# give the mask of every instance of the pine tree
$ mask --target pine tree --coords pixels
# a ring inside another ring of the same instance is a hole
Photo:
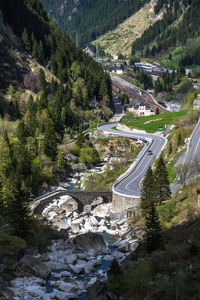
[[[115,259],[114,259],[111,264],[110,269],[107,271],[108,277],[114,277],[119,276],[122,272],[122,271],[117,260]]]
[[[35,40],[33,44],[32,51],[32,57],[36,59],[38,59],[38,44],[36,40]]]
[[[154,204],[152,204],[146,212],[145,219],[145,232],[146,230],[145,239],[145,246],[147,251],[150,252],[154,251],[158,249],[159,249],[162,244],[162,240],[161,227],[158,214],[156,210],[156,208]]]
[[[7,215],[16,235],[21,237],[24,238],[28,236],[30,228],[30,220],[28,207],[27,202],[28,204],[28,197],[24,187],[23,186],[20,179],[17,179],[15,175],[15,177],[12,181],[12,186],[13,192],[12,197],[8,200]]]
[[[155,180],[151,167],[149,167],[146,173],[142,184],[141,197],[141,210],[142,208],[144,215],[145,213],[145,212],[156,200]]]
[[[159,115],[160,111],[159,113],[159,108],[157,106],[156,111],[156,115]]]
[[[44,70],[41,68],[40,67],[39,74],[39,80],[43,91],[46,96],[46,82]]]
[[[20,121],[17,127],[16,134],[18,139],[20,143],[25,144],[26,142],[26,138],[28,134],[25,124],[23,120],[20,120]]]
[[[25,27],[21,38],[24,46],[25,50],[29,52],[31,51],[31,43],[29,38],[28,33]]]
[[[57,157],[57,150],[56,135],[54,126],[53,122],[49,117],[46,123],[44,138],[44,151],[47,156],[53,160],[51,161],[55,161]]]
[[[164,200],[165,201],[171,197],[170,182],[169,183],[168,173],[165,162],[162,155],[161,155],[158,160],[154,173],[156,193],[156,200],[157,204],[161,204]]]
[[[182,137],[181,132],[178,133],[177,142],[177,146],[179,147],[182,143]]]
[[[45,59],[44,58],[44,50],[42,41],[40,41],[38,48],[38,61],[42,64],[44,64]]]
[[[172,143],[170,142],[169,145],[168,154],[169,156],[172,152]]]

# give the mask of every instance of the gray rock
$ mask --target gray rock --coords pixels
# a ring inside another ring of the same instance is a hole
[[[71,264],[75,264],[75,263],[77,259],[77,255],[75,254],[69,254],[66,258],[66,260],[65,258],[66,263]]]
[[[74,243],[76,247],[82,251],[88,251],[92,249],[95,251],[101,251],[101,249],[106,247],[105,243],[102,236],[96,233],[95,233],[87,232],[89,233],[79,235],[74,238]]]
[[[49,256],[45,253],[43,254],[38,258],[43,262],[46,262],[50,260]]]
[[[76,274],[79,274],[84,272],[84,265],[82,264],[72,265],[70,264],[69,266],[72,271]]]
[[[10,300],[14,299],[14,296],[13,291],[11,291],[9,287],[7,282],[3,281],[0,277],[0,299],[5,300]]]
[[[78,287],[76,283],[64,282],[65,281],[61,281],[57,282],[57,284],[60,290],[67,293],[75,293]]]
[[[100,281],[96,281],[87,291],[85,296],[85,300],[105,300],[110,299],[115,300],[119,300],[120,298],[112,293],[113,292],[108,291],[105,283]]]
[[[112,252],[112,256],[117,259],[122,258],[124,255],[125,254],[119,251],[115,250]]]
[[[29,255],[25,255],[17,264],[16,266],[16,270],[20,275],[25,276],[33,276],[39,277],[45,279],[49,277],[51,273],[49,268],[43,263],[38,259],[34,258],[34,257]]]
[[[66,277],[71,276],[71,273],[67,271],[63,271],[60,273],[61,277]]]
[[[86,260],[87,259],[87,255],[84,253],[78,253],[77,256],[79,259]]]
[[[77,298],[77,295],[71,293],[67,293],[59,291],[56,291],[55,295],[53,292],[52,294],[52,298],[53,300],[53,296],[60,300],[67,300]]]
[[[110,255],[105,255],[103,258],[103,260],[109,262],[113,261],[113,257]]]

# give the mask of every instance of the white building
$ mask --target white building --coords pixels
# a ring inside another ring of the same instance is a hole
[[[143,116],[148,116],[156,114],[154,112],[147,104],[143,103],[137,103],[137,99],[136,101],[136,103],[133,99],[127,107],[127,111],[131,112],[140,117]]]

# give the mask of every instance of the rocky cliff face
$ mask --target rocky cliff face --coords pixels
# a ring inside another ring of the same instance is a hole
[[[17,85],[22,87],[23,78],[26,73],[30,72],[27,62],[27,55],[22,49],[20,42],[14,34],[12,30],[9,26],[4,23],[3,16],[0,10],[0,90],[8,88],[9,85],[12,84],[15,86]]]

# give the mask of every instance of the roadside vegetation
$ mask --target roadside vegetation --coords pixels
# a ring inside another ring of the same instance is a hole
[[[84,189],[112,189],[112,186],[116,179],[127,170],[139,153],[142,146],[138,146],[132,141],[128,139],[124,138],[114,138],[109,141],[106,139],[100,139],[95,143],[100,142],[100,149],[99,153],[100,157],[105,155],[106,151],[113,159],[107,166],[104,171],[100,174],[95,172],[89,173],[87,177],[84,182]]]
[[[157,115],[143,117],[133,118],[133,114],[128,112],[122,119],[122,124],[134,128],[147,131],[152,133],[157,131],[160,130],[164,130],[168,124],[169,125],[176,124],[178,120],[179,119],[187,114],[187,110],[182,110],[184,111],[174,112],[168,112]]]
[[[144,229],[144,235],[136,251],[131,254],[127,262],[122,268],[114,262],[112,263],[106,284],[106,289],[113,292],[114,295],[119,295],[124,299],[132,299],[132,294],[137,299],[194,299],[198,299],[199,285],[199,280],[200,224],[198,201],[200,179],[196,179],[191,181],[178,191],[171,196],[168,192],[169,182],[167,179],[166,166],[161,155],[158,160],[153,172],[150,167],[143,180],[141,203],[141,214],[133,217],[131,221],[133,228],[140,226]],[[159,188],[159,182],[162,183],[162,189]],[[161,194],[158,193],[159,189]]]

